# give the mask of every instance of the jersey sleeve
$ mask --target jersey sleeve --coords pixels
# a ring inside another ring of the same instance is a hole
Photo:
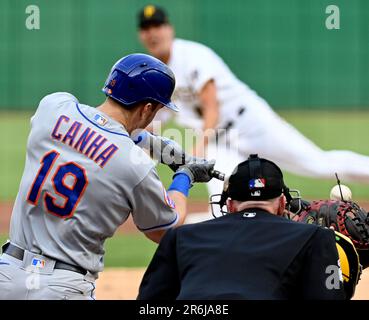
[[[302,291],[303,299],[326,300],[340,300],[345,299],[345,295],[343,287],[342,275],[339,263],[339,258],[333,231],[319,227],[308,243],[305,248],[305,258],[302,275]]]
[[[219,65],[218,58],[214,52],[208,48],[204,47],[196,48],[194,53],[190,55],[192,60],[191,60],[190,64],[189,72],[188,76],[194,90],[198,95],[206,83],[211,80],[215,80],[216,76],[217,65]]]
[[[139,288],[138,300],[175,300],[179,293],[180,289],[180,279],[177,266],[176,242],[178,229],[173,229],[166,232],[159,245],[144,275]]]
[[[133,220],[139,230],[143,232],[147,232],[166,229],[173,227],[178,222],[178,215],[175,209],[175,205],[173,201],[169,196],[158,175],[154,167],[153,167],[146,176],[134,189],[131,201],[132,203],[132,214]]]

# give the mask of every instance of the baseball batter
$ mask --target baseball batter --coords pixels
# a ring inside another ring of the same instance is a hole
[[[185,207],[189,188],[193,182],[211,180],[207,173],[214,166],[206,163],[182,166],[175,175],[167,194],[156,172],[154,162],[130,139],[130,134],[134,129],[146,127],[152,120],[158,110],[164,106],[176,110],[177,108],[170,100],[174,87],[175,79],[170,69],[157,59],[144,54],[133,54],[121,59],[114,65],[103,89],[108,97],[102,105],[96,108],[80,103],[72,94],[62,92],[51,94],[42,99],[31,121],[31,130],[28,140],[25,168],[11,218],[10,231],[10,242],[4,245],[0,263],[0,299],[94,299],[95,280],[104,267],[104,243],[131,214],[138,229],[152,240],[158,242],[167,229],[182,223],[186,214]]]
[[[201,155],[205,147],[207,157],[217,159],[216,169],[229,175],[236,164],[245,160],[250,153],[256,153],[277,163],[282,168],[295,174],[319,178],[333,178],[336,171],[344,181],[369,182],[369,157],[349,151],[324,151],[286,122],[273,111],[265,100],[236,77],[220,57],[211,49],[199,43],[182,39],[174,38],[174,30],[164,9],[149,4],[141,10],[138,15],[139,39],[150,53],[169,65],[175,74],[177,80],[174,95],[174,101],[182,107],[175,118],[177,122],[187,128],[200,129],[203,133],[203,143],[199,143],[194,151]],[[214,180],[208,184],[209,194],[220,193],[222,189],[222,182]],[[160,112],[161,120],[166,119],[174,114],[167,111],[164,115]],[[216,130],[219,134],[215,140]]]

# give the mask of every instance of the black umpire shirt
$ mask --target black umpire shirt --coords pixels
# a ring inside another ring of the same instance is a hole
[[[194,224],[186,225],[167,231],[160,243],[140,285],[138,298],[143,300],[160,299],[170,300],[179,299],[193,300],[216,299],[256,299],[260,300],[279,299],[344,299],[344,293],[341,281],[333,278],[338,275],[338,255],[333,231],[316,226],[294,222],[259,209],[249,210],[231,214],[216,219]]]

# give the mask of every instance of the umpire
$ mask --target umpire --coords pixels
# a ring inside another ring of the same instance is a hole
[[[288,189],[284,184],[282,171],[273,162],[251,155],[248,160],[241,163],[236,167],[225,186],[219,205],[228,207],[227,214],[222,217],[196,224],[182,226],[168,231],[162,240],[140,284],[138,299],[144,300],[159,299],[171,300],[178,299],[255,299],[260,300],[283,299],[344,299],[341,270],[338,264],[338,256],[333,231],[313,225],[296,223],[284,217],[286,202],[290,197]]]

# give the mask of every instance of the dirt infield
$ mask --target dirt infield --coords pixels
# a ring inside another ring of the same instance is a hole
[[[106,270],[100,274],[96,284],[96,298],[99,300],[132,300],[136,299],[140,282],[141,282],[142,277],[145,270],[144,268],[139,268],[135,269],[131,268],[111,268]]]
[[[116,268],[112,269],[107,269],[101,273],[100,277],[97,282],[96,293],[96,298],[100,300],[132,300],[136,299],[138,288],[144,272],[144,269],[121,269]],[[369,270],[364,272],[364,273],[357,287],[355,297],[354,295],[354,300],[369,300]]]

